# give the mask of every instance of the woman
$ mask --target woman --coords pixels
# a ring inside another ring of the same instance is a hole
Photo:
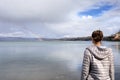
[[[84,53],[83,63],[82,67],[81,80],[114,80],[114,72],[113,57],[112,50],[109,48],[104,47],[106,46],[101,46],[101,42],[103,38],[103,34],[102,31],[98,30],[97,30],[93,32],[92,35],[92,39],[93,45],[87,48],[86,49]]]

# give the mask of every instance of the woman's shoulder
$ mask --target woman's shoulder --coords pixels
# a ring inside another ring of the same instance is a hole
[[[87,47],[86,47],[84,51],[84,55],[90,56],[91,54],[90,48],[93,46],[89,46]]]

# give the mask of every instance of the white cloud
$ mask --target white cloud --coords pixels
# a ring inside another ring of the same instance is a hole
[[[33,20],[43,22],[47,22],[51,21],[50,22],[58,20],[58,21],[62,19],[62,21],[64,16],[65,18],[66,14],[67,13],[68,13],[74,8],[73,1],[71,0],[65,1],[67,0],[0,0],[0,13],[1,11],[0,16],[1,18],[6,19],[12,21],[12,20],[15,21],[13,20],[18,21],[16,20],[21,21],[35,21]]]
[[[25,34],[22,32],[14,32],[12,33],[0,33],[0,37],[22,37],[20,36],[25,37]]]
[[[31,38],[35,37],[33,38],[39,38],[44,37],[38,34],[36,34],[34,33],[29,31],[23,32],[19,31],[15,31],[15,32],[2,33],[0,33],[0,37],[29,37],[27,38],[33,37]]]
[[[92,16],[88,16],[90,15],[86,16],[82,16],[82,19],[92,19]]]
[[[35,37],[39,36],[46,37],[68,37],[73,36],[71,37],[84,36],[89,36],[93,30],[99,29],[99,28],[105,32],[105,35],[109,35],[115,32],[118,28],[120,24],[120,11],[119,7],[120,1],[116,3],[114,0],[105,0],[107,1],[101,0],[77,0],[34,0],[0,0],[0,33],[3,33],[7,35],[20,36],[30,36]],[[86,16],[82,16],[78,15],[78,12],[87,10],[91,8],[95,8],[100,7],[95,5],[102,5],[102,3],[107,3],[105,2],[110,2],[107,4],[111,4],[115,6],[115,8],[114,9],[103,13],[103,15],[98,17]],[[19,31],[23,33],[12,34],[15,32],[19,32]],[[11,34],[8,34],[6,33],[10,33]]]
[[[93,0],[95,1],[90,0],[84,1],[85,0],[78,1],[80,0],[73,0],[75,1],[71,0],[0,0],[0,18],[3,19],[10,21],[32,21],[47,22],[51,22],[62,21],[66,20],[67,17],[70,13],[75,11],[78,10],[80,11],[85,9],[99,1],[100,0]]]

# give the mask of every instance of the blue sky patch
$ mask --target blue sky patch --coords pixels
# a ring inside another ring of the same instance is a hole
[[[86,10],[87,11],[79,12],[78,15],[81,16],[81,15],[84,16],[88,16],[89,15],[95,17],[102,15],[103,11],[107,11],[113,8],[113,5],[105,5],[101,6],[99,8]]]

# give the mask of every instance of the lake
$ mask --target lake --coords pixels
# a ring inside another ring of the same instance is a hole
[[[81,66],[83,57],[83,53],[86,47],[91,45],[92,44],[91,41],[41,41],[39,42],[0,42],[0,80],[80,80]],[[120,79],[120,42],[108,42],[104,41],[102,44],[108,47],[112,48],[114,56],[115,70],[115,74],[116,80]]]

